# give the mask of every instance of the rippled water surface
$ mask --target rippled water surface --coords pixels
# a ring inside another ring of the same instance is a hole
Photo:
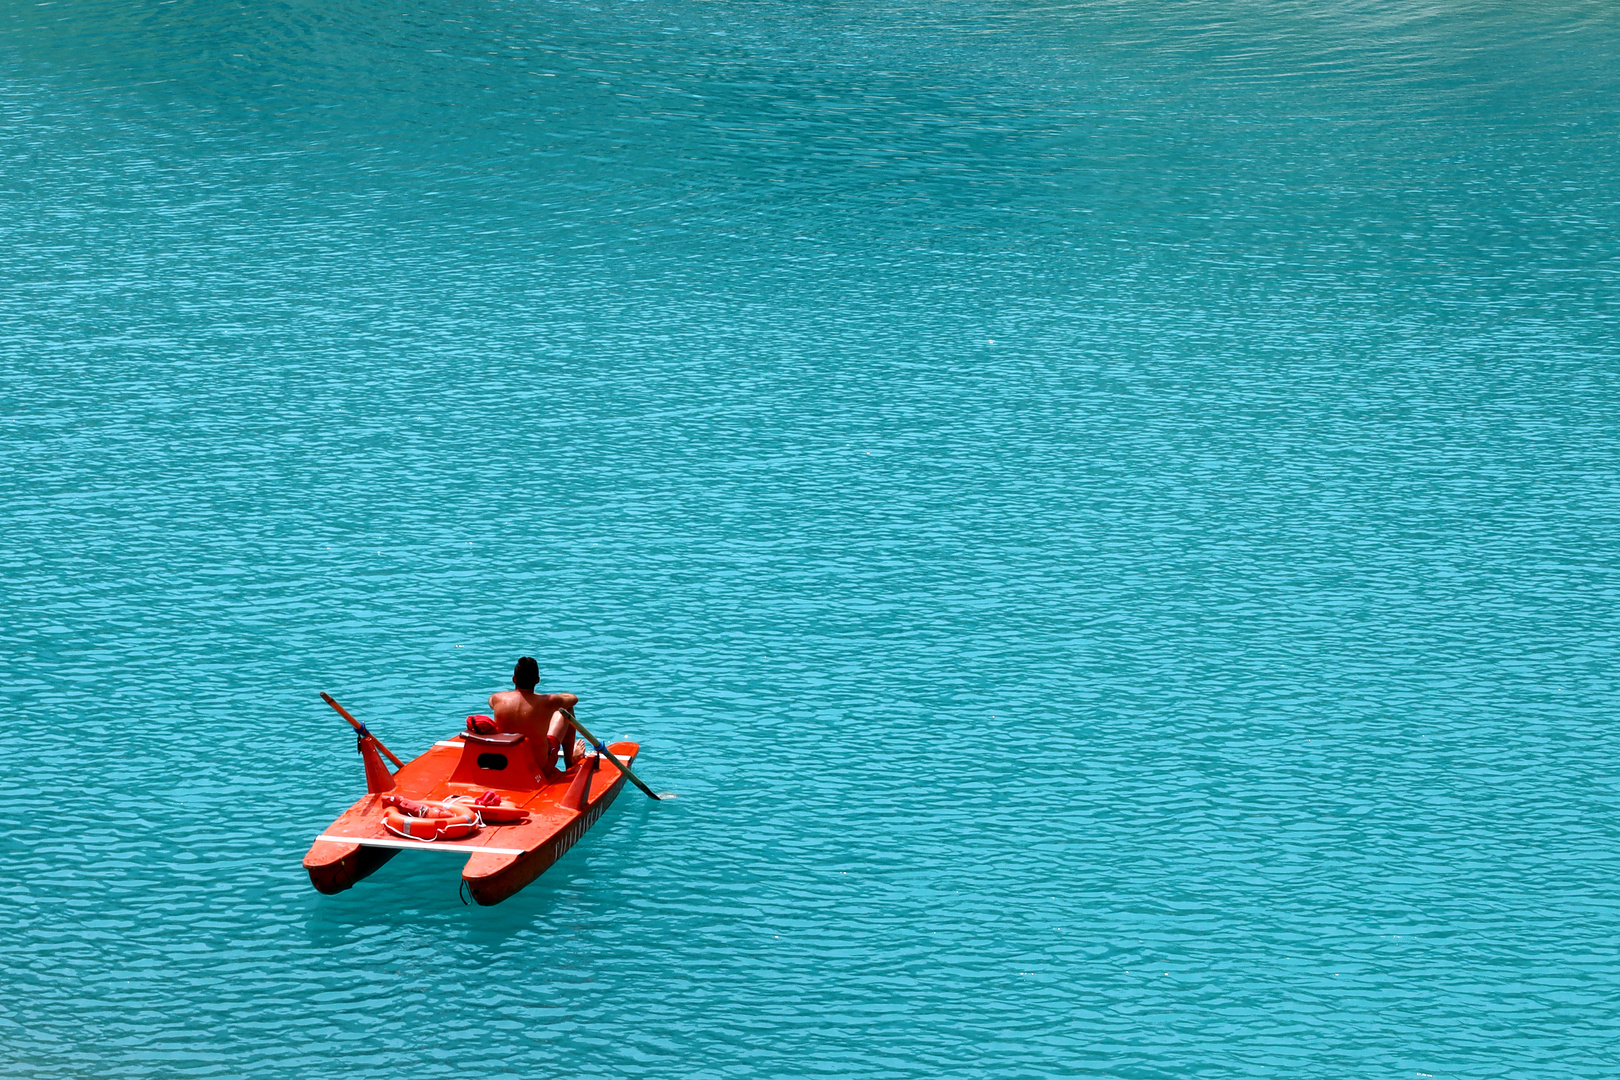
[[[1620,780],[1614,668],[1619,631],[1620,24],[1610,4],[754,2],[54,2],[0,11],[0,765],[11,821],[0,841],[0,1074],[48,1080],[94,1077],[1612,1077],[1620,1073]],[[601,736],[642,740],[641,772],[674,802],[627,794],[557,868],[498,908],[463,907],[453,857],[404,856],[340,897],[316,895],[299,865],[311,838],[362,790],[352,736],[316,695],[329,691],[408,757],[476,712],[525,652]]]

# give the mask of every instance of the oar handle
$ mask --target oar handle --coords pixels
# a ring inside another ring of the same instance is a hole
[[[591,743],[598,753],[604,756],[650,798],[656,801],[661,801],[660,797],[656,794],[631,771],[627,765],[620,761],[574,717],[571,711],[563,709],[563,713],[569,720],[573,727]]]
[[[345,710],[338,702],[325,692],[321,692],[322,699],[341,716],[351,724],[360,735],[371,738],[382,752],[399,768],[403,768],[403,762],[397,757],[361,723]]]

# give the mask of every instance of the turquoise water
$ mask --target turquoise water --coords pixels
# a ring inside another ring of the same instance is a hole
[[[1613,723],[1619,618],[1620,25],[1607,5],[784,3],[575,2],[53,3],[0,12],[0,707],[0,769],[14,820],[0,844],[0,1074],[53,1080],[88,1077],[1611,1077],[1620,1073],[1620,740]],[[641,774],[678,799],[656,806],[631,791],[554,870],[498,908],[463,907],[453,859],[404,856],[340,897],[314,894],[298,862],[313,836],[362,790],[352,736],[316,695],[328,690],[407,756],[477,712],[525,652],[600,736],[642,740]]]

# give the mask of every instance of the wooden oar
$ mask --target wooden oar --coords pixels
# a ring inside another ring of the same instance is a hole
[[[360,735],[371,738],[382,752],[399,768],[404,768],[403,762],[398,758],[367,729],[365,725],[358,721],[328,694],[322,691],[320,695],[324,701],[353,726]]]
[[[660,797],[656,794],[632,772],[624,763],[620,761],[576,719],[568,709],[561,710],[575,729],[591,743],[596,751],[604,756],[650,798],[656,801],[661,801]]]

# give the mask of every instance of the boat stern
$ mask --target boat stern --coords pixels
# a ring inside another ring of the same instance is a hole
[[[317,839],[302,861],[313,885],[319,892],[329,895],[346,890],[373,873],[397,854],[397,849],[365,846],[357,842]]]

